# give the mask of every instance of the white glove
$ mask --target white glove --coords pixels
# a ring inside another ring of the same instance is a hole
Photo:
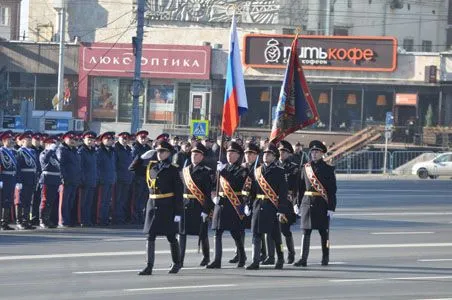
[[[177,215],[174,217],[174,222],[180,222],[181,220],[181,216]]]
[[[333,218],[334,212],[330,210],[327,211],[327,215],[331,220]]]
[[[203,212],[202,211],[201,215],[203,223],[205,223],[207,219],[208,215],[209,214],[207,214]]]
[[[63,191],[63,184],[59,185],[58,191],[59,193]]]
[[[295,205],[293,206],[294,212],[296,215],[300,215],[300,211],[298,205]]]
[[[248,205],[245,205],[244,210],[244,212],[246,216],[250,216],[251,215],[251,211]]]
[[[220,200],[221,199],[217,196],[212,199],[212,200],[215,205],[219,205]]]
[[[4,182],[0,181],[0,189],[4,188],[3,187],[3,183]]]
[[[16,189],[21,190],[22,188],[22,184],[20,183],[16,183],[15,187]]]
[[[141,155],[141,159],[143,159],[144,160],[149,159],[154,155],[155,151],[156,150],[148,150],[148,151]]]
[[[56,144],[51,144],[49,147],[50,150],[56,150],[57,146]]]
[[[227,165],[228,164],[224,164],[220,161],[218,161],[217,164],[217,169],[218,171],[222,171]]]

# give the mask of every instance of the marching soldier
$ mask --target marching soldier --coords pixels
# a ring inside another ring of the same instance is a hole
[[[212,169],[205,165],[205,157],[207,150],[205,146],[198,142],[191,150],[191,160],[192,164],[183,168],[182,172],[184,183],[184,213],[182,217],[179,240],[181,251],[181,264],[183,267],[186,245],[186,235],[192,235],[199,236],[199,242],[201,245],[203,256],[200,266],[206,266],[210,261],[210,252],[208,234],[208,217],[213,207],[213,203],[211,198],[212,184]]]
[[[92,210],[95,197],[96,187],[98,181],[98,177],[97,155],[96,150],[94,147],[94,142],[97,136],[95,132],[87,131],[82,134],[83,144],[79,147],[78,152],[80,156],[81,168],[82,169],[80,191],[80,218],[79,222],[82,227],[93,226],[93,214]]]
[[[44,229],[56,227],[52,219],[52,211],[56,209],[55,204],[57,203],[59,194],[59,189],[61,182],[61,178],[60,163],[56,155],[56,148],[57,138],[49,137],[44,140],[45,149],[40,153],[40,163],[42,171],[39,179],[41,193],[40,214],[40,227]]]
[[[60,163],[61,177],[60,195],[59,210],[60,214],[59,215],[58,228],[64,228],[75,225],[75,221],[72,217],[72,214],[75,207],[76,195],[77,189],[81,181],[81,172],[82,174],[80,158],[75,147],[75,135],[73,131],[67,131],[62,137],[63,141],[56,150],[57,157]]]
[[[31,145],[32,133],[22,133],[19,137],[22,146],[17,151],[18,181],[16,185],[15,204],[16,219],[17,229],[36,229],[30,223],[29,221],[33,194],[35,190],[37,181],[37,174],[38,166],[36,154],[32,148],[31,150]]]
[[[39,180],[41,173],[41,167],[39,163],[39,158],[40,154],[44,149],[42,145],[43,138],[41,133],[34,133],[32,136],[32,145],[31,147],[34,151],[36,156],[37,166],[37,177],[38,181],[35,188],[32,202],[31,225],[35,225],[40,226],[39,215],[39,209],[41,201],[41,192],[40,187]]]
[[[276,164],[276,159],[278,155],[278,150],[276,146],[270,143],[264,150],[263,159],[263,165],[256,169],[255,179],[258,185],[256,199],[253,205],[252,230],[253,236],[253,262],[246,269],[251,270],[259,269],[261,242],[262,236],[264,233],[271,236],[276,246],[277,260],[275,264],[275,269],[282,269],[284,263],[280,227],[279,223],[287,223],[287,214],[291,208],[287,199],[288,187],[286,182],[284,169],[280,167]]]
[[[159,140],[156,145],[157,157],[157,161],[149,161],[154,151],[148,151],[135,159],[129,169],[135,172],[137,176],[145,176],[149,191],[149,197],[146,208],[146,218],[143,231],[147,238],[146,248],[147,258],[147,266],[137,275],[152,275],[155,255],[155,240],[157,236],[165,235],[170,243],[171,252],[173,264],[168,273],[178,273],[181,267],[180,252],[179,244],[176,238],[176,233],[178,233],[179,225],[183,211],[183,185],[177,168],[171,164],[170,156],[174,149],[167,141]]]
[[[113,186],[116,181],[116,159],[113,147],[115,132],[106,132],[101,135],[101,143],[97,151],[97,161],[98,179],[99,185],[98,185],[97,220],[97,224],[103,226],[109,225],[109,217],[110,207],[112,200]]]
[[[139,224],[143,224],[144,211],[145,207],[144,206],[149,193],[146,181],[143,173],[143,175],[135,173],[133,184],[133,196],[131,208],[132,222]],[[151,149],[148,144],[148,131],[142,130],[136,133],[136,141],[132,148],[132,157],[134,161],[139,157],[146,152]]]
[[[292,208],[295,205],[298,192],[298,181],[300,172],[299,165],[292,161],[292,156],[294,152],[292,145],[287,141],[283,140],[278,144],[279,156],[279,165],[285,170],[285,174],[286,180],[288,184],[288,199],[290,203],[290,207]],[[295,257],[295,252],[293,236],[290,227],[292,224],[296,223],[296,215],[292,209],[290,209],[286,215],[288,222],[281,224],[281,231],[285,238],[286,244],[288,251],[288,256],[287,263],[290,264],[294,263]]]
[[[294,207],[295,212],[301,214],[301,229],[303,230],[302,241],[302,252],[301,257],[293,266],[307,266],[307,262],[309,251],[311,233],[313,229],[317,229],[321,235],[322,257],[321,265],[326,266],[329,262],[329,222],[336,207],[336,179],[334,171],[334,167],[330,166],[323,161],[322,157],[327,151],[326,147],[321,141],[314,140],[309,144],[311,161],[305,164],[301,173],[301,180],[299,186],[299,192],[298,203]]]
[[[220,184],[221,192],[214,199],[215,207],[213,217],[212,227],[215,231],[215,260],[206,267],[210,269],[221,268],[222,248],[222,235],[225,230],[229,230],[235,242],[238,251],[239,259],[237,267],[243,267],[245,264],[245,251],[241,236],[241,232],[244,228],[244,206],[242,200],[242,189],[248,174],[248,170],[242,167],[240,159],[243,153],[242,147],[237,142],[232,142],[227,149],[227,157],[228,165],[219,165]]]
[[[132,149],[129,147],[128,142],[131,135],[127,132],[121,132],[118,136],[118,140],[114,146],[116,157],[116,168],[117,180],[115,190],[115,202],[113,215],[113,219],[116,224],[125,224],[126,219],[127,205],[129,197],[130,186],[132,182],[133,178],[133,173],[128,170],[128,168],[132,162]]]
[[[14,193],[17,180],[17,161],[13,147],[13,132],[9,130],[0,134],[0,138],[3,146],[0,149],[0,159],[1,163],[0,168],[0,188],[1,196],[0,200],[1,216],[1,230],[15,230],[9,226],[11,212],[11,208],[14,198]]]

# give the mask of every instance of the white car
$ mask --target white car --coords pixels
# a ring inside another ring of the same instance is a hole
[[[449,152],[440,154],[431,160],[414,164],[412,168],[412,175],[418,175],[419,178],[424,179],[428,178],[434,179],[440,176],[452,176],[452,152]]]

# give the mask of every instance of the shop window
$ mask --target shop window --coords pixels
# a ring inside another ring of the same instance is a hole
[[[333,131],[357,131],[361,129],[361,91],[353,90],[335,90],[334,93],[333,105],[332,128]]]
[[[336,36],[348,36],[349,34],[349,28],[347,27],[339,26],[335,26],[334,28],[333,35]]]
[[[118,99],[119,79],[115,78],[95,77],[92,79],[91,96],[91,116],[92,120],[102,121],[103,120],[111,121],[115,121],[117,112]]]
[[[329,130],[330,108],[331,103],[330,94],[330,88],[326,89],[311,89],[311,94],[316,105],[320,120],[315,124],[312,125],[312,129],[319,130]]]
[[[414,49],[414,40],[410,38],[406,38],[404,39],[403,40],[403,49],[404,49],[408,52],[412,52]]]
[[[152,123],[160,123],[173,122],[173,119],[175,111],[175,89],[174,85],[170,82],[160,82],[151,80],[149,83],[147,93],[147,105],[146,118],[147,122]]]
[[[422,43],[422,52],[432,52],[432,41],[428,40],[423,40]]]
[[[386,120],[386,112],[392,111],[393,103],[393,93],[384,91],[365,91],[364,98],[364,127],[375,125],[384,125]]]
[[[118,122],[131,122],[132,118],[133,108],[133,96],[131,92],[133,89],[133,79],[120,79],[119,85],[118,110]],[[139,109],[140,123],[143,119],[144,105],[144,90],[142,95],[139,98]],[[145,89],[146,82],[144,80],[143,89]]]
[[[190,123],[190,114],[189,110],[190,96],[190,83],[178,83],[177,92],[177,105],[175,115],[175,124],[177,125],[184,126],[188,126]]]
[[[269,107],[271,102],[270,95],[270,91],[269,87],[264,87],[247,87],[246,91],[248,103],[248,110],[246,114],[242,116],[240,126],[247,127],[270,128]]]
[[[9,26],[9,8],[7,7],[0,7],[0,25],[3,26]]]

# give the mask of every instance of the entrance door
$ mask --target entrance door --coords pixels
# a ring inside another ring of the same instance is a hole
[[[192,91],[190,94],[190,114],[191,120],[203,120],[207,119],[207,96],[205,92],[196,92]]]

